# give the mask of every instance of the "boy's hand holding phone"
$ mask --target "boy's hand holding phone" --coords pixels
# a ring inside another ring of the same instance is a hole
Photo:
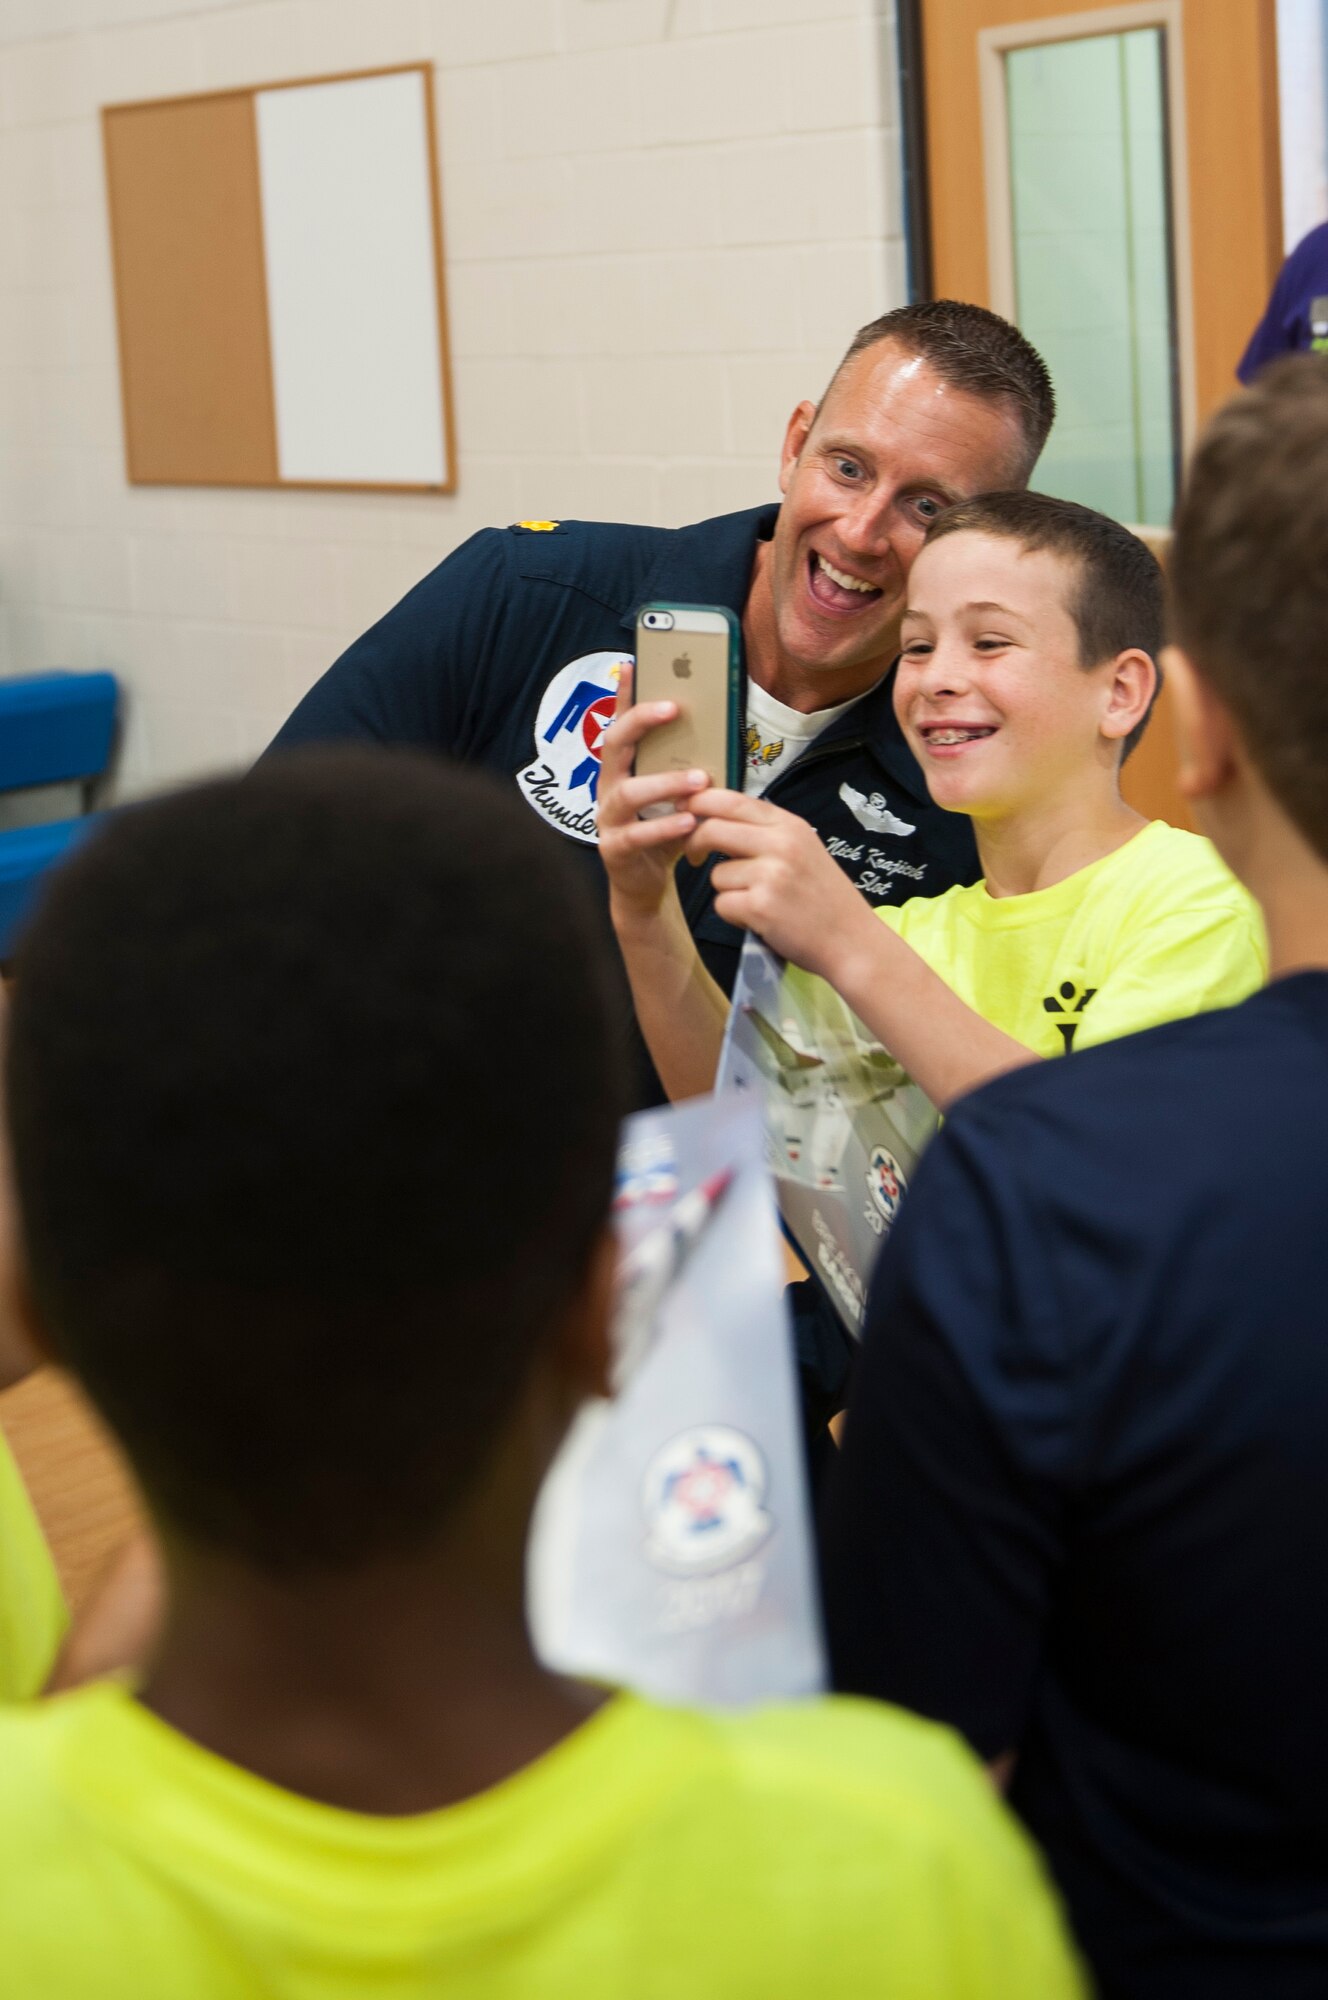
[[[611,910],[616,924],[648,922],[660,914],[671,891],[674,868],[696,823],[687,808],[691,794],[711,784],[736,783],[741,702],[741,635],[738,617],[727,607],[653,603],[641,606],[636,619],[636,665],[620,678],[614,721],[602,744],[597,819],[601,856],[610,879]]]
[[[714,868],[715,913],[724,920],[757,933],[772,951],[841,988],[860,952],[878,953],[883,930],[865,899],[826,850],[813,827],[799,817],[764,800],[728,790],[710,789],[691,793],[687,806],[698,823],[683,848],[689,861],[700,863],[713,853],[726,857]]]
[[[618,689],[614,720],[603,741],[597,811],[600,853],[609,879],[614,918],[656,916],[671,887],[674,870],[698,821],[689,808],[690,797],[709,788],[711,775],[699,768],[687,771],[667,770],[641,776],[633,775],[638,746],[655,730],[678,719],[678,704],[671,700],[634,704],[634,673],[624,668]],[[659,808],[675,802],[681,810],[641,819],[643,808]]]
[[[612,913],[619,929],[657,919],[672,891],[675,866],[682,856],[698,864],[714,853],[726,857],[714,868],[715,913],[724,920],[756,932],[778,954],[839,986],[861,951],[880,952],[882,930],[867,903],[803,819],[761,799],[714,786],[706,771],[669,769],[636,776],[639,746],[654,732],[678,718],[674,701],[634,702],[633,676],[625,670],[619,685],[614,721],[603,743],[598,809],[600,852],[609,877]],[[679,808],[662,816],[642,816],[671,804]]]

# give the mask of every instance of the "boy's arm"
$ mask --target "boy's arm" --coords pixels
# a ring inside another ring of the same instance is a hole
[[[632,705],[631,675],[623,672],[615,720],[603,743],[597,812],[600,852],[610,881],[610,911],[632,990],[637,1016],[660,1079],[672,1100],[703,1094],[712,1088],[729,1011],[728,1000],[706,970],[687,926],[674,880],[676,864],[697,821],[690,810],[644,821],[637,817],[642,807],[687,798],[710,783],[704,771],[636,778],[631,775],[636,746],[649,731],[678,713],[672,702]]]
[[[757,932],[775,952],[827,980],[939,1108],[1002,1072],[1041,1058],[968,1007],[904,940],[881,922],[805,821],[760,799],[715,789],[694,795],[689,803],[701,822],[685,849],[693,861],[715,852],[731,857],[714,868],[717,915]]]

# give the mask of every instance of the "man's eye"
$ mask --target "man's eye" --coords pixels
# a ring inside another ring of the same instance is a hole
[[[833,462],[837,474],[845,479],[856,480],[861,477],[861,468],[856,461],[838,456]]]
[[[928,521],[935,519],[944,509],[945,502],[931,496],[920,496],[914,503],[915,507],[922,518]]]

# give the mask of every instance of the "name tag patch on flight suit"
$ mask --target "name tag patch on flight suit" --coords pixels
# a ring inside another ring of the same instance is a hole
[[[597,842],[596,808],[603,737],[611,722],[621,670],[634,664],[632,655],[603,651],[580,656],[557,671],[544,692],[536,718],[534,760],[517,774],[517,783],[531,807],[567,836],[586,843]]]

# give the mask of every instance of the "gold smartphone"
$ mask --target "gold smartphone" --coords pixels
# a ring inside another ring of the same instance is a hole
[[[709,773],[712,784],[736,789],[740,781],[741,638],[738,617],[726,607],[654,603],[641,607],[636,620],[635,702],[675,700],[681,710],[676,720],[652,730],[637,747],[634,769],[637,776],[698,767]]]

